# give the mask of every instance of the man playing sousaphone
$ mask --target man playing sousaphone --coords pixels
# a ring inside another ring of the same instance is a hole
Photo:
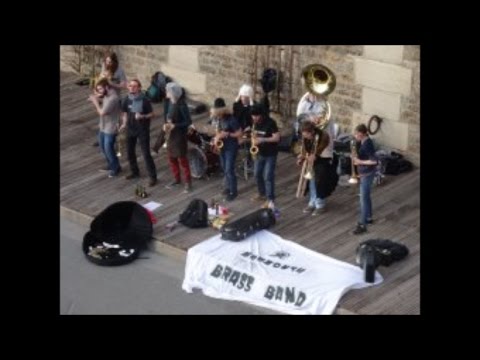
[[[312,64],[305,67],[302,71],[302,78],[305,84],[307,91],[300,100],[297,109],[297,115],[299,118],[306,119],[311,122],[314,127],[328,134],[329,141],[325,147],[321,147],[322,151],[318,155],[321,170],[319,174],[321,178],[316,182],[321,181],[325,175],[328,185],[319,194],[312,193],[318,189],[314,186],[309,187],[311,197],[315,199],[315,204],[309,203],[308,207],[304,209],[304,213],[312,213],[312,215],[316,215],[323,210],[326,204],[325,198],[335,189],[338,179],[336,171],[337,160],[334,156],[333,149],[336,136],[335,125],[334,121],[331,117],[331,111],[330,106],[327,100],[327,96],[334,91],[336,83],[336,78],[332,71],[324,65],[318,64]]]
[[[308,205],[302,212],[315,216],[321,213],[325,208],[325,200],[334,190],[338,181],[338,176],[335,169],[331,164],[331,159],[321,157],[321,155],[329,145],[331,141],[330,137],[326,131],[319,128],[313,122],[305,121],[302,125],[301,131],[302,135],[302,151],[297,160],[297,165],[302,165],[304,161],[307,161],[307,166],[308,172],[300,175],[307,177],[299,181],[308,181],[309,200]]]
[[[216,98],[213,107],[211,110],[211,116],[212,124],[216,130],[215,136],[212,140],[212,145],[215,151],[219,154],[221,167],[223,168],[225,178],[223,195],[226,195],[226,201],[232,201],[238,196],[237,187],[237,180],[235,172],[235,165],[239,144],[239,140],[242,136],[242,130],[236,118],[234,118],[227,107],[223,98]]]

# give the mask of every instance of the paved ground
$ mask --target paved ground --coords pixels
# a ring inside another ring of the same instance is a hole
[[[209,298],[200,293],[188,294],[181,289],[184,273],[184,263],[150,251],[142,253],[141,258],[128,265],[117,267],[101,267],[89,262],[82,253],[81,246],[82,240],[87,228],[61,218],[60,298],[60,314],[67,314],[240,314],[276,314],[272,311],[237,302]]]

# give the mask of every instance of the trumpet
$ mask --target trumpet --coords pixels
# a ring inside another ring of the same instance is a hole
[[[358,182],[358,176],[356,173],[355,166],[353,160],[355,158],[358,156],[357,152],[356,143],[355,139],[352,139],[351,144],[351,176],[348,182],[351,184],[357,184]]]
[[[259,149],[258,146],[254,145],[254,140],[256,139],[256,135],[255,124],[253,124],[252,127],[251,138],[251,142],[250,153],[254,159],[258,153]]]
[[[126,148],[127,134],[126,135],[127,132],[125,128],[121,129],[123,130],[119,130],[118,135],[118,141],[116,142],[117,148],[117,157],[122,157],[122,155],[124,152]]]

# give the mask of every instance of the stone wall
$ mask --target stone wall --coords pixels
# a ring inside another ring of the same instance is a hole
[[[402,46],[324,45],[315,46],[299,45],[255,45],[243,46],[213,45],[182,46],[122,45],[113,47],[118,54],[121,65],[125,70],[128,78],[138,77],[146,90],[152,74],[160,69],[187,88],[190,97],[211,104],[216,97],[224,97],[229,105],[236,99],[240,85],[257,80],[257,100],[262,96],[261,86],[258,82],[264,69],[269,66],[280,69],[282,75],[280,91],[274,91],[270,96],[271,108],[289,118],[294,117],[298,101],[305,92],[301,79],[301,69],[308,64],[320,63],[330,68],[335,74],[337,82],[336,89],[328,98],[332,107],[332,116],[341,126],[343,130],[350,132],[355,125],[361,122],[367,123],[373,114],[384,118],[380,131],[371,137],[380,145],[400,152],[419,165],[420,155],[420,47],[415,45]],[[66,53],[66,47],[61,47],[61,55]]]

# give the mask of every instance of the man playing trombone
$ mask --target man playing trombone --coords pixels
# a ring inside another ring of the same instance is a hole
[[[310,181],[309,187],[310,197],[315,201],[310,201],[308,206],[304,209],[304,213],[310,213],[314,216],[318,215],[326,207],[326,198],[335,188],[338,178],[336,171],[336,163],[333,152],[334,140],[336,136],[335,125],[333,120],[330,116],[330,110],[329,105],[324,96],[307,91],[301,99],[297,107],[297,116],[305,120],[301,124],[297,121],[297,125],[302,129],[302,137],[303,135],[303,123],[311,123],[306,128],[311,128],[311,124],[315,128],[322,129],[327,135],[329,140],[317,155],[321,162],[321,177],[325,177],[328,183],[335,183],[331,191],[322,190],[318,195],[316,192],[316,186],[313,186],[313,181]],[[331,184],[327,187],[333,186]]]
[[[335,168],[331,163],[331,158],[322,157],[322,155],[332,141],[326,131],[322,130],[310,121],[303,122],[301,130],[302,134],[302,151],[297,160],[298,165],[303,165],[298,187],[297,192],[297,197],[303,196],[306,189],[306,182],[308,181],[309,200],[308,205],[302,212],[307,213],[315,216],[321,213],[325,208],[325,199],[332,193],[336,186],[338,179]]]

